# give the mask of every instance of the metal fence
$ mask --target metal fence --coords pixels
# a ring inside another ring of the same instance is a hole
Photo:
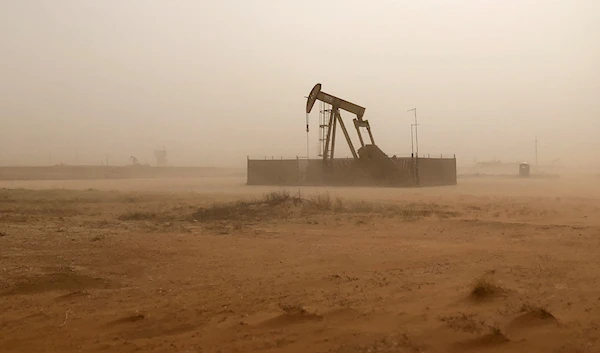
[[[456,158],[441,158],[391,157],[389,163],[365,163],[364,161],[344,158],[331,160],[326,163],[320,159],[275,159],[247,159],[247,184],[252,185],[374,185],[397,186],[425,186],[456,185],[457,179]]]

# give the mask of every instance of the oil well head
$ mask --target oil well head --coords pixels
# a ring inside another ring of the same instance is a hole
[[[313,108],[316,101],[318,100],[331,106],[328,114],[320,125],[324,142],[322,154],[324,161],[331,160],[334,158],[336,135],[337,126],[339,125],[342,131],[354,159],[358,159],[359,157],[350,137],[340,113],[340,109],[353,114],[357,116],[353,121],[359,138],[361,147],[365,146],[360,130],[360,128],[366,128],[369,134],[371,140],[371,144],[374,144],[373,138],[368,121],[362,119],[365,112],[365,108],[335,96],[322,91],[322,85],[318,82],[312,89],[307,98],[306,109],[306,114],[310,113]]]
[[[418,158],[413,156],[402,158],[390,158],[375,144],[368,120],[363,120],[366,108],[322,91],[322,84],[317,83],[306,98],[307,130],[308,134],[308,115],[313,109],[317,101],[321,102],[319,109],[320,149],[321,161],[317,160],[284,159],[276,160],[248,159],[248,184],[259,185],[282,184],[370,185],[420,186],[427,185],[456,185],[456,158]],[[336,136],[341,131],[354,158],[334,158],[336,147]],[[356,150],[342,117],[341,110],[355,115],[353,122],[360,144]],[[369,142],[363,138],[362,129],[367,129]]]

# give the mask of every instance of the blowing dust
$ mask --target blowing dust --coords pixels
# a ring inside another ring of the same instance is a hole
[[[359,1],[355,0],[251,1],[131,1],[0,1],[0,324],[0,352],[93,352],[436,353],[469,352],[600,353],[600,70],[600,3],[596,0],[562,1]]]

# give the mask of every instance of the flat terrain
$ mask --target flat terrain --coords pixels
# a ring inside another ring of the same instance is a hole
[[[477,178],[459,180],[459,186],[416,189],[370,188],[291,188],[247,187],[241,178],[224,178],[51,181],[0,181],[0,352],[334,352],[338,353],[397,352],[600,352],[600,178],[580,177],[540,180]]]

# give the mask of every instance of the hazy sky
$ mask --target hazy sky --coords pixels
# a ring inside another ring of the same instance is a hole
[[[108,156],[112,164],[125,164],[130,154],[153,164],[152,150],[166,146],[173,165],[244,165],[247,155],[293,157],[306,154],[305,97],[315,83],[322,82],[323,90],[366,107],[365,118],[370,121],[377,144],[388,154],[410,155],[410,108],[418,107],[420,153],[455,154],[463,164],[474,159],[533,160],[535,135],[539,137],[540,159],[545,162],[558,158],[575,163],[600,160],[600,0],[422,0],[418,1],[288,0],[189,1],[175,0],[0,0],[0,164],[81,163],[97,164]],[[310,150],[314,157],[317,151],[318,114],[311,114]],[[338,147],[338,151],[348,156],[347,147]],[[349,125],[352,115],[342,113]]]

